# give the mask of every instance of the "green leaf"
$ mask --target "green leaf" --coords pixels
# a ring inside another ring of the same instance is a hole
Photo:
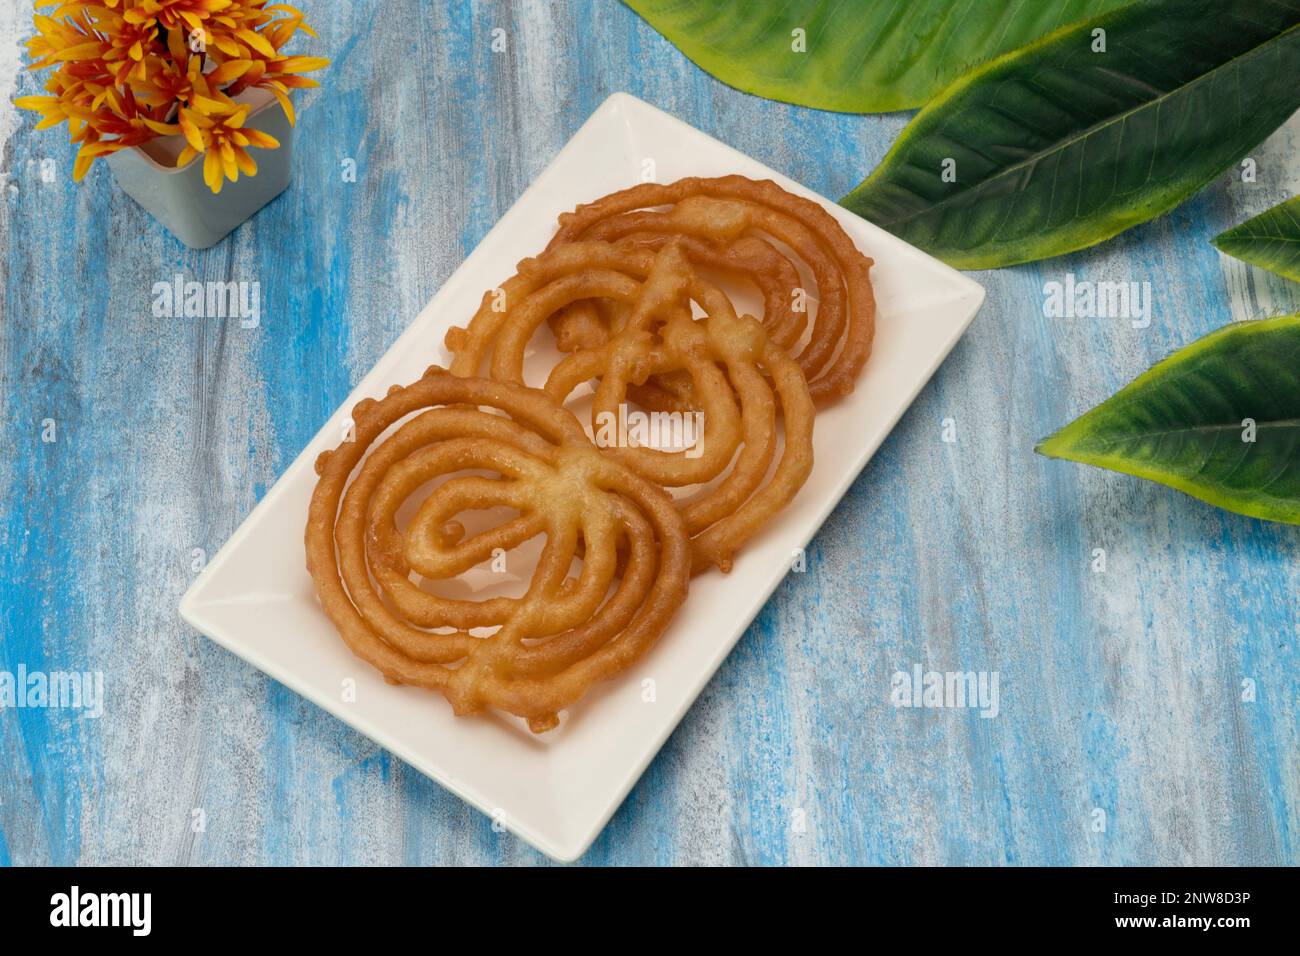
[[[1073,21],[1122,6],[1130,0],[814,0],[624,0],[630,6],[696,64],[725,83],[749,93],[794,104],[844,112],[883,112],[918,107],[969,68],[1020,46]],[[803,30],[804,51],[798,52],[796,30]]]
[[[1214,245],[1227,254],[1295,281],[1300,281],[1300,197],[1295,197],[1237,226],[1222,233],[1213,240]]]
[[[1042,259],[1093,245],[1172,209],[1239,160],[1300,107],[1300,0],[1224,4],[1208,0],[1168,0],[1135,5],[1060,31],[993,62],[956,82],[914,118],[874,174],[840,202],[856,213],[960,268],[989,268]],[[1104,30],[1105,52],[1093,52],[1101,37]]]
[[[1161,482],[1218,507],[1269,520],[1300,524],[1300,314],[1233,324],[1209,334],[1165,359],[1099,406],[1041,443],[1036,450],[1045,456],[1068,459]]]

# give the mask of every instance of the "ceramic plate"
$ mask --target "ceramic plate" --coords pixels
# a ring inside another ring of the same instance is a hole
[[[747,156],[627,94],[608,98],[461,266],[322,429],[203,572],[181,602],[181,616],[198,630],[346,722],[557,860],[573,860],[585,852],[791,566],[792,554],[805,546],[975,316],[985,294],[975,282]],[[537,737],[506,716],[456,719],[441,696],[421,689],[391,686],[345,647],[316,601],[303,555],[303,531],[318,453],[338,443],[353,404],[364,396],[382,396],[390,384],[415,381],[429,364],[447,361],[441,346],[446,328],[467,321],[486,290],[513,274],[517,261],[542,249],[554,231],[557,214],[640,181],[652,164],[657,181],[734,173],[775,182],[824,204],[875,263],[871,274],[879,307],[874,353],[852,396],[818,415],[815,433],[816,468],[794,502],[738,556],[731,574],[707,573],[693,581],[689,600],[656,647],[633,670],[598,688],[564,714],[560,728]]]

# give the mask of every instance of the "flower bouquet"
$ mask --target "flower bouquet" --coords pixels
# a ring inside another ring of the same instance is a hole
[[[105,157],[122,187],[189,245],[203,247],[214,243],[289,185],[288,140],[295,118],[290,91],[320,85],[303,74],[326,66],[325,58],[286,54],[284,49],[299,31],[315,36],[298,9],[266,0],[98,0],[94,2],[37,1],[36,35],[27,43],[33,71],[53,67],[43,95],[19,97],[16,105],[42,113],[37,130],[67,122],[72,142],[78,145],[73,178],[81,181],[98,158]],[[264,151],[263,171],[250,150]],[[237,188],[217,201],[226,182]]]

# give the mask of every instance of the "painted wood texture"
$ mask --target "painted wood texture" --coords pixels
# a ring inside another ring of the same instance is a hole
[[[381,749],[183,625],[175,610],[201,552],[212,556],[360,377],[606,95],[628,90],[829,196],[844,195],[880,160],[907,117],[834,115],[752,98],[710,78],[614,0],[515,4],[300,0],[334,61],[320,89],[302,97],[293,187],[222,244],[207,252],[185,250],[117,189],[105,167],[75,186],[63,131],[36,133],[10,101],[38,84],[4,69],[0,319],[0,670],[102,670],[107,702],[98,721],[56,708],[0,711],[0,864],[538,863],[544,858]],[[1300,124],[1294,120],[1254,154],[1256,182],[1227,176],[1172,214],[1086,253],[975,276],[990,293],[982,314],[817,537],[806,572],[787,579],[586,857],[586,863],[1282,864],[1300,862],[1300,664],[1297,655],[1300,531],[1220,512],[1154,484],[1033,456],[1033,443],[1099,401],[1176,347],[1228,321],[1300,308],[1300,287],[1218,254],[1209,238],[1300,190]],[[261,282],[261,322],[154,318],[151,287],[179,273],[188,279]],[[944,671],[997,671],[999,714],[891,707],[891,675],[917,666]],[[1054,318],[1044,315],[1044,284],[1074,279],[1151,283],[1150,327],[1121,318]],[[4,66],[25,63],[15,44],[30,31],[30,1],[2,14]],[[57,422],[57,442],[42,442],[44,420]]]

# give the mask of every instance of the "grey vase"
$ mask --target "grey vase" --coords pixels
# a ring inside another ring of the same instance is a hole
[[[256,176],[242,176],[235,182],[226,181],[219,195],[211,192],[203,178],[203,156],[198,156],[181,169],[174,168],[174,159],[184,144],[180,137],[170,137],[147,144],[147,149],[136,147],[111,154],[106,160],[121,188],[186,245],[199,250],[213,246],[287,188],[291,177],[293,127],[277,102],[268,96],[258,98],[247,124],[270,135],[281,143],[277,150],[249,149],[258,167]]]

